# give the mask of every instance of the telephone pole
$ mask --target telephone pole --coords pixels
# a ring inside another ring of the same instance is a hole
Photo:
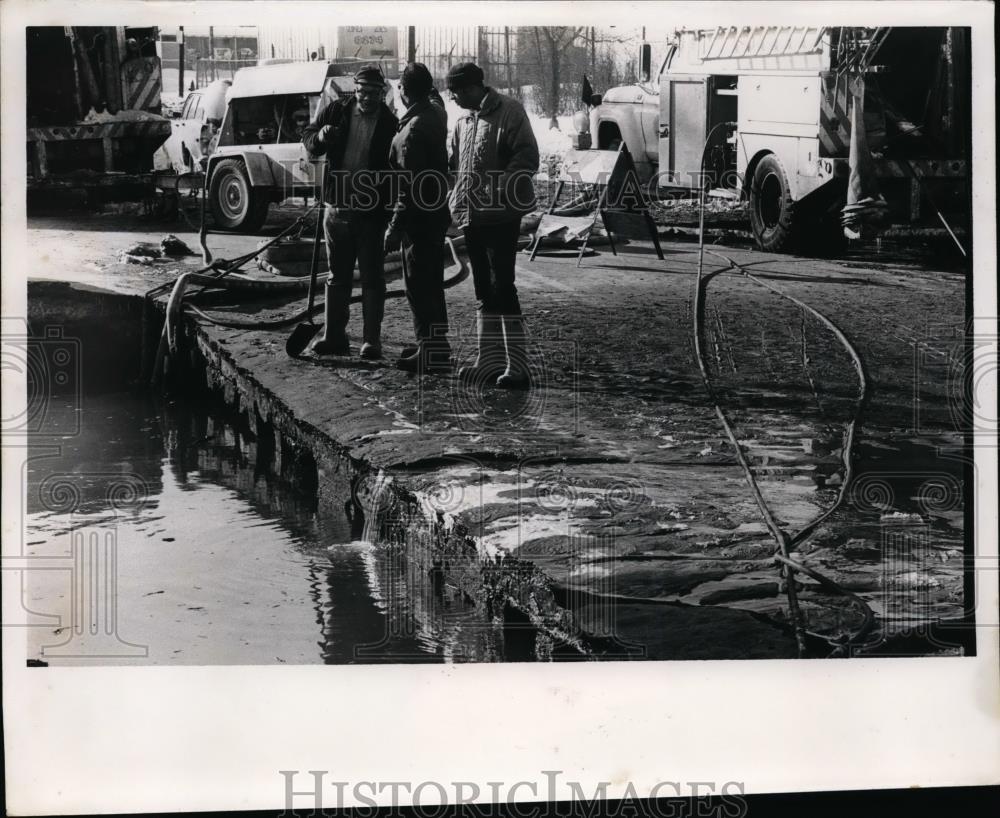
[[[180,25],[179,30],[178,61],[179,59],[179,79],[178,94],[182,99],[184,96],[185,82],[185,42],[184,27]]]
[[[209,27],[208,49],[209,63],[211,74],[211,81],[215,81],[215,65],[214,42],[214,26]]]

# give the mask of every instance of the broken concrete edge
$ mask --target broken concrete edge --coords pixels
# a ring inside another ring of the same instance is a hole
[[[744,628],[750,619],[769,634],[761,648],[767,655],[786,656],[772,643],[781,632],[788,641],[787,623],[723,598],[706,605],[667,599],[601,594],[553,575],[547,562],[483,539],[460,511],[441,510],[428,479],[441,464],[432,456],[400,463],[379,460],[378,450],[359,452],[327,430],[325,422],[310,422],[278,388],[267,384],[254,363],[242,361],[232,331],[220,331],[187,314],[180,325],[180,352],[171,363],[168,378],[180,394],[215,394],[235,418],[237,431],[250,433],[258,462],[317,502],[321,514],[340,514],[346,498],[352,527],[356,508],[373,520],[364,533],[352,531],[351,538],[399,549],[436,594],[441,582],[459,591],[481,611],[487,626],[529,629],[536,658],[759,658],[751,651],[737,657],[716,649],[712,654],[677,640],[691,627],[704,628],[708,619]],[[135,294],[45,281],[32,283],[29,311],[35,321],[58,321],[81,339],[86,358],[96,350],[100,358],[92,360],[87,372],[106,369],[107,356],[116,353],[115,375],[138,371],[141,358],[147,372],[138,379],[144,388],[148,385],[148,361],[159,339],[165,303]],[[501,469],[520,459],[493,449],[488,458]],[[343,389],[352,394],[357,387],[350,379],[339,379]],[[631,618],[619,631],[618,614]],[[108,333],[109,320],[116,328],[112,343]]]
[[[489,553],[454,515],[435,509],[428,493],[410,486],[400,474],[388,474],[367,460],[353,454],[350,447],[327,432],[297,417],[289,406],[255,378],[249,369],[238,364],[225,345],[212,338],[193,316],[185,316],[188,356],[184,364],[200,374],[205,389],[218,392],[236,413],[242,414],[260,439],[274,434],[274,452],[286,462],[280,471],[288,473],[304,467],[307,475],[297,478],[301,488],[315,490],[320,504],[347,497],[370,500],[362,510],[379,518],[369,533],[372,542],[382,547],[405,549],[405,556],[428,575],[438,574],[476,604],[495,625],[503,622],[507,608],[518,610],[538,632],[535,648],[539,658],[546,659],[557,646],[588,656],[587,635],[579,632],[572,613],[558,603],[549,578],[534,564],[506,552]],[[358,496],[374,487],[374,497]],[[315,477],[307,474],[314,467]]]

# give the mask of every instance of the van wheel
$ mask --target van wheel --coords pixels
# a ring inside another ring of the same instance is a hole
[[[266,220],[269,204],[265,191],[255,189],[251,186],[244,162],[239,159],[227,159],[219,162],[212,174],[209,189],[209,205],[217,227],[226,230],[252,232],[258,230]]]
[[[752,231],[759,247],[765,251],[780,252],[790,250],[798,239],[795,208],[786,174],[779,160],[772,154],[763,158],[756,167],[750,192],[750,219]]]

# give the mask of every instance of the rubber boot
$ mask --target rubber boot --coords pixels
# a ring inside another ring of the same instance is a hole
[[[421,339],[409,354],[404,354],[397,362],[397,367],[405,371],[421,374],[442,374],[451,370],[451,347],[446,337],[437,337],[430,339]]]
[[[503,329],[504,351],[506,366],[503,372],[497,379],[496,383],[499,387],[511,389],[520,389],[527,388],[529,380],[524,320],[520,315],[514,316],[502,316],[500,320]]]
[[[313,351],[318,354],[350,355],[349,341],[346,332],[346,328],[349,318],[349,306],[351,294],[351,285],[336,285],[328,280],[325,290],[325,322],[321,337],[313,344]]]
[[[362,290],[363,330],[363,342],[360,352],[360,357],[367,360],[379,360],[382,356],[380,335],[384,312],[385,293],[382,289],[367,288]]]
[[[477,358],[472,365],[460,368],[458,374],[461,379],[477,379],[482,378],[491,380],[504,371],[505,363],[503,348],[501,320],[499,316],[478,312],[477,317]]]

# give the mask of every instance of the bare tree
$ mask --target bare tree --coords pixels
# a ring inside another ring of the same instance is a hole
[[[564,56],[569,48],[586,29],[582,27],[533,27],[532,31],[538,59],[542,83],[547,86],[543,95],[543,113],[550,118],[550,128],[559,129],[557,118],[561,110],[562,87],[561,70]]]

